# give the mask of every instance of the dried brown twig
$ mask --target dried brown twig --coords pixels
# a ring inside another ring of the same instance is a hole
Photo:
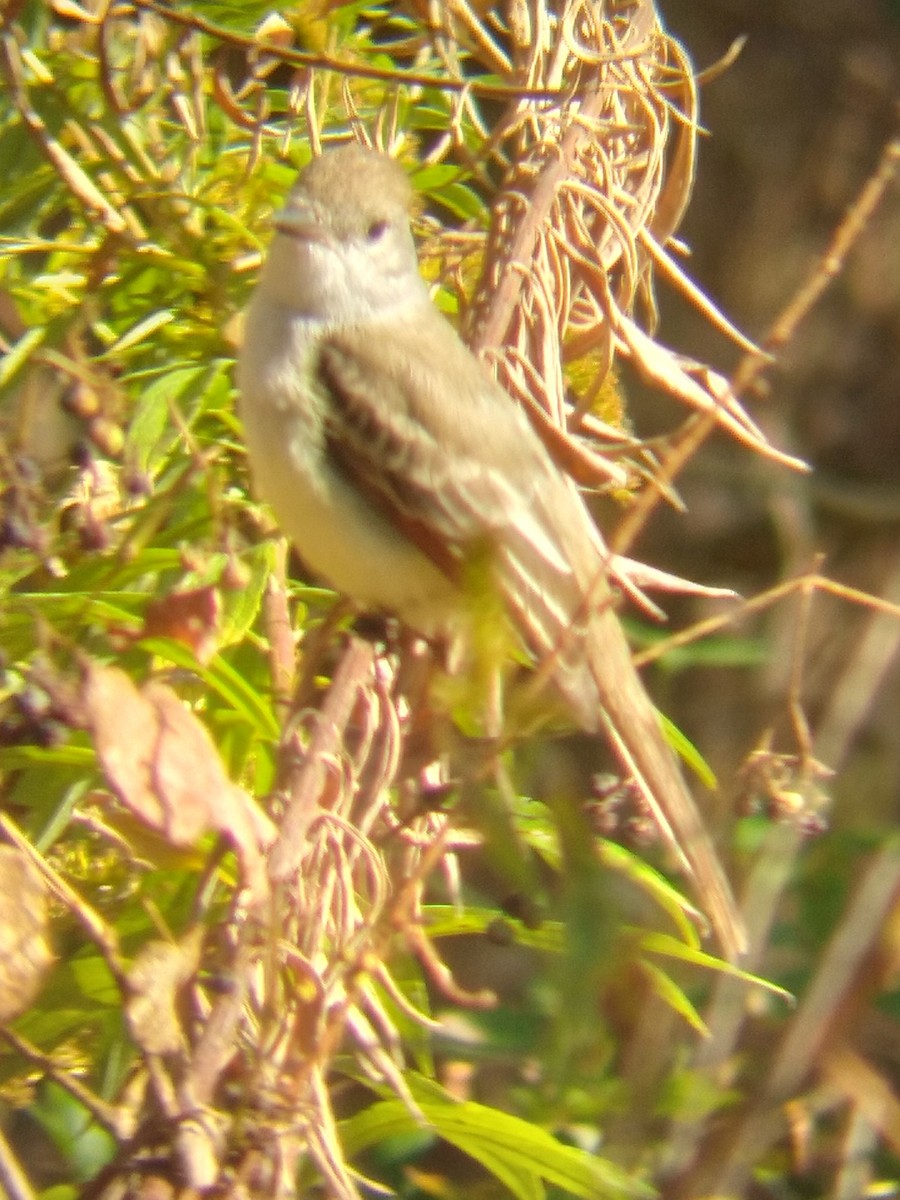
[[[900,138],[893,138],[888,142],[874,171],[849,207],[825,251],[812,267],[806,284],[797,291],[773,323],[758,349],[746,354],[730,382],[734,395],[741,396],[751,390],[761,374],[771,365],[774,355],[786,347],[802,321],[830,283],[840,271],[848,256],[868,226],[875,212],[900,171]],[[713,432],[716,423],[711,413],[693,419],[660,463],[658,472],[649,489],[637,501],[617,532],[612,544],[618,549],[630,544],[644,525],[659,499],[658,489],[671,484],[684,466]]]
[[[474,92],[486,98],[504,99],[522,96],[523,89],[514,84],[503,86],[443,77],[419,72],[394,70],[376,67],[357,61],[348,61],[327,53],[310,53],[286,47],[282,38],[267,38],[265,28],[261,36],[245,36],[217,24],[192,11],[186,12],[154,0],[133,0],[132,8],[153,13],[165,20],[213,36],[218,42],[252,52],[298,68],[332,73],[355,79],[365,79],[410,87],[431,87],[452,92]],[[560,95],[557,89],[528,88],[524,91],[535,99],[554,100]]]

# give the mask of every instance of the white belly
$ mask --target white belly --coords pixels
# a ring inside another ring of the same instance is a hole
[[[305,349],[295,338],[294,353],[284,356],[284,337],[273,339],[271,327],[257,321],[248,333],[253,351],[243,353],[239,369],[240,410],[256,493],[270,504],[280,528],[294,543],[305,562],[333,586],[366,607],[390,611],[427,637],[448,633],[461,597],[453,585],[413,544],[401,535],[330,465],[324,454],[309,394],[299,383],[304,374],[299,368]]]

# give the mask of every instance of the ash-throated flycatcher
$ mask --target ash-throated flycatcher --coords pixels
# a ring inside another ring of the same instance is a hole
[[[399,163],[357,144],[324,153],[304,169],[275,223],[275,234],[248,311],[238,375],[241,413],[255,486],[309,566],[363,606],[393,612],[421,635],[450,644],[464,636],[473,601],[466,593],[466,565],[481,555],[515,632],[537,661],[550,665],[553,680],[585,730],[605,729],[623,766],[635,779],[695,883],[725,950],[734,957],[744,942],[728,883],[630,656],[606,583],[602,544],[575,486],[555,465],[520,408],[489,376],[431,301],[419,271],[408,219],[412,188]]]

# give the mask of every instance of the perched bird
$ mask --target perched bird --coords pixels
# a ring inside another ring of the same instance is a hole
[[[472,608],[466,570],[474,557],[483,563],[515,633],[537,662],[543,663],[583,729],[605,731],[622,765],[634,779],[691,876],[725,951],[734,958],[742,949],[743,936],[728,883],[632,659],[611,599],[603,545],[574,483],[557,468],[519,406],[494,382],[431,301],[419,270],[409,219],[412,186],[400,164],[383,154],[350,143],[312,160],[301,173],[276,221],[273,239],[248,310],[238,370],[239,404],[255,487],[310,567],[364,607],[392,612],[414,631],[445,644],[466,640]]]

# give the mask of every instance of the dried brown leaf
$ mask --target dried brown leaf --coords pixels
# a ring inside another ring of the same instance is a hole
[[[128,972],[129,997],[125,1009],[130,1031],[137,1045],[148,1054],[160,1055],[175,1054],[186,1045],[178,1004],[181,991],[194,976],[198,968],[203,934],[202,928],[196,927],[177,943],[158,940],[151,941],[143,947]]]
[[[53,958],[48,939],[48,918],[45,888],[36,870],[19,850],[4,844],[0,849],[0,1023],[5,1023],[20,1015],[28,1008],[39,991]]]
[[[201,663],[207,663],[215,652],[221,609],[219,594],[216,588],[208,586],[200,588],[170,593],[150,603],[145,612],[141,637],[168,637],[176,640],[187,646]]]
[[[252,798],[229,779],[211,737],[203,725],[170,688],[152,679],[139,690],[122,670],[91,664],[85,670],[83,696],[86,724],[91,732],[100,763],[111,788],[124,807],[177,848],[191,848],[207,833],[217,831],[233,846],[241,864],[244,881],[259,899],[266,893],[262,853],[274,840],[274,827]]]

